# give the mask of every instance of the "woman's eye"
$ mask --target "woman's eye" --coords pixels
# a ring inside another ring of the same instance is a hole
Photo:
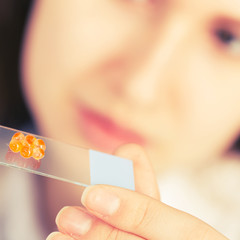
[[[232,54],[236,55],[240,55],[240,36],[238,36],[233,33],[232,32],[225,29],[218,29],[215,33],[218,41]]]
[[[224,44],[229,44],[233,41],[234,41],[236,37],[235,38],[234,34],[229,31],[222,29],[220,29],[216,31],[216,34],[220,41]]]

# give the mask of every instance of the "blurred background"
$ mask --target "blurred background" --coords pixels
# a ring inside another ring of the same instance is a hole
[[[25,25],[28,18],[29,9],[31,8],[33,1],[29,0],[23,0],[19,1],[13,0],[1,0],[0,3],[0,125],[2,125],[14,128],[19,129],[27,122],[29,123],[31,119],[30,115],[25,105],[25,101],[21,92],[20,81],[20,73],[19,64]],[[231,150],[238,151],[240,150],[240,138],[238,138],[233,145]]]

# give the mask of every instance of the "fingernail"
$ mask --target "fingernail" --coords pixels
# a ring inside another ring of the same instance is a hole
[[[62,233],[56,232],[51,233],[49,236],[48,236],[46,240],[56,240],[54,239],[63,240],[71,240],[73,239],[65,235],[60,234]]]
[[[93,218],[86,213],[85,213],[78,209],[73,207],[64,207],[59,213],[57,216],[56,221],[57,225],[61,228],[67,233],[73,236],[81,236],[87,233],[90,229],[92,224]]]
[[[104,216],[110,216],[112,215],[119,209],[120,205],[120,198],[115,194],[110,191],[110,190],[103,187],[95,186],[90,186],[85,189],[82,196],[82,204],[90,210],[94,211]]]
[[[54,232],[52,233],[48,236],[46,240],[51,240],[56,236],[59,234],[56,232]]]

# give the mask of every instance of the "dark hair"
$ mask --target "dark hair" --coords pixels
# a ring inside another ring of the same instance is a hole
[[[17,128],[25,122],[30,120],[30,115],[26,107],[23,96],[21,92],[19,66],[21,47],[22,42],[23,34],[29,11],[31,5],[31,1],[27,0],[1,0],[0,3],[0,68],[0,124],[3,125],[15,128]]]

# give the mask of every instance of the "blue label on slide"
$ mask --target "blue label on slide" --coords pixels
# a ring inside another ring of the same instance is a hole
[[[92,150],[89,150],[90,168],[90,179],[91,185],[98,184],[104,184],[116,186],[133,190],[135,189],[134,183],[134,179],[133,162],[130,160],[118,157],[104,153]]]

